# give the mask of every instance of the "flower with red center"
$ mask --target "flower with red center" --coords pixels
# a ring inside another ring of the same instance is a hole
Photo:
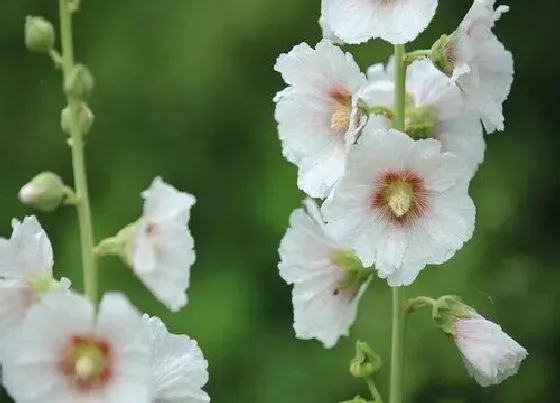
[[[102,298],[97,316],[88,298],[69,293],[65,294],[47,294],[30,310],[22,326],[17,345],[6,355],[3,374],[5,388],[18,403],[63,403],[78,402],[99,403],[152,403],[149,335],[137,310],[121,294],[107,294]]]
[[[325,31],[348,43],[361,43],[378,37],[394,44],[401,44],[412,41],[426,28],[433,18],[438,4],[438,0],[322,0],[322,15]]]
[[[502,105],[509,95],[513,79],[514,67],[512,54],[505,49],[503,45],[492,31],[494,25],[510,7],[504,6],[494,7],[496,0],[475,0],[471,8],[460,25],[454,33],[448,36],[444,35],[433,47],[433,57],[438,67],[455,80],[460,89],[466,107],[477,114],[481,118],[487,132],[504,129],[504,117],[502,111]]]
[[[29,308],[40,299],[43,294],[50,292],[67,291],[70,286],[70,280],[63,278],[60,282],[54,279],[52,271],[53,261],[53,253],[49,238],[34,216],[25,217],[22,223],[14,219],[12,223],[13,230],[11,239],[7,240],[0,237],[0,359],[4,349],[10,348],[13,336],[17,334]]]
[[[352,56],[326,40],[322,40],[314,49],[305,43],[297,45],[289,53],[280,55],[274,69],[281,73],[289,87],[278,93],[275,98],[276,106],[276,118],[284,156],[298,167],[298,187],[313,197],[325,197],[343,173],[348,149],[355,140],[361,127],[363,119],[357,107],[357,93],[366,80]]]
[[[368,284],[372,271],[364,268],[351,249],[337,241],[327,230],[317,206],[312,200],[306,200],[307,211],[299,208],[293,212],[290,218],[290,226],[280,244],[279,253],[281,260],[278,266],[281,277],[289,284],[293,284],[294,329],[297,337],[301,339],[318,339],[327,348],[333,347],[341,336],[347,335],[350,327],[356,318],[358,303]]]
[[[474,228],[475,208],[468,194],[469,177],[463,166],[453,154],[441,152],[441,144],[435,139],[413,140],[401,131],[383,130],[365,130],[349,155],[347,170],[330,197],[322,206],[329,233],[341,242],[354,250],[366,267],[375,264],[381,278],[386,278],[391,286],[410,285],[427,264],[440,264],[448,260],[472,235]]]

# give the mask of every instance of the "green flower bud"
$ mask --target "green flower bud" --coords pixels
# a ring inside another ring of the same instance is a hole
[[[83,135],[89,134],[94,121],[94,116],[86,103],[81,103],[77,108],[65,107],[61,113],[61,126],[64,133],[71,135],[74,127]]]
[[[452,77],[454,69],[454,64],[450,46],[451,46],[451,40],[452,36],[446,35],[444,34],[436,41],[432,47],[431,52],[431,58],[433,62],[436,67],[447,75],[447,76]]]
[[[29,205],[38,210],[46,212],[54,211],[60,204],[74,193],[67,187],[59,176],[51,172],[44,172],[37,175],[28,183],[23,186],[19,193],[19,198],[22,203]]]
[[[27,16],[25,26],[25,43],[28,50],[40,53],[48,53],[54,47],[55,37],[54,29],[51,23],[39,16]]]
[[[455,323],[458,318],[468,318],[474,315],[475,313],[474,309],[461,302],[461,298],[457,296],[447,295],[437,299],[433,306],[433,316],[434,324],[447,334],[452,336],[455,332]]]
[[[65,80],[64,85],[64,90],[68,96],[85,102],[92,94],[95,84],[93,76],[87,67],[81,64],[75,64]]]
[[[356,352],[354,357],[350,363],[350,372],[353,377],[358,378],[366,378],[370,376],[381,369],[382,363],[380,356],[374,352],[366,342],[358,341],[356,344]]]

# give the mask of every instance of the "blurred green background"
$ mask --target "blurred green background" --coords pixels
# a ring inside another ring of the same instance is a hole
[[[282,158],[274,120],[272,96],[285,85],[272,67],[277,56],[303,40],[313,44],[321,37],[317,23],[321,1],[286,0],[279,2],[258,0],[202,1],[176,0],[146,1],[84,1],[84,9],[75,20],[76,56],[93,70],[98,84],[91,106],[97,120],[88,140],[87,156],[96,239],[109,236],[141,214],[140,194],[156,175],[197,197],[191,224],[198,259],[193,268],[189,305],[179,314],[169,314],[118,260],[101,261],[102,290],[123,290],[141,310],[163,317],[173,332],[183,332],[198,340],[210,364],[209,392],[213,402],[333,403],[366,393],[364,385],[348,376],[347,366],[356,338],[366,339],[389,362],[390,292],[384,281],[375,280],[360,306],[359,317],[349,336],[328,352],[318,342],[295,340],[292,329],[291,292],[277,274],[277,246],[285,231],[289,214],[304,197],[296,188],[296,168]],[[517,2],[495,30],[516,58],[516,80],[505,107],[506,131],[488,137],[486,160],[472,184],[471,193],[478,209],[478,224],[473,240],[445,266],[426,269],[409,291],[410,295],[457,293],[486,316],[497,321],[531,353],[517,376],[496,387],[481,389],[468,376],[452,343],[432,327],[428,312],[420,312],[409,320],[407,340],[406,402],[452,403],[481,402],[555,402],[558,376],[558,305],[560,270],[558,226],[560,222],[558,169],[557,96],[559,76],[553,48],[559,8],[555,2]],[[59,76],[47,58],[24,51],[23,26],[26,14],[40,14],[57,23],[56,0],[4,0],[0,8],[0,234],[10,236],[10,219],[30,213],[17,199],[17,189],[39,171],[53,170],[71,182],[71,160],[65,137],[59,129],[59,112],[64,103]],[[52,239],[57,275],[69,273],[77,289],[81,288],[78,235],[74,211],[68,207],[51,214],[37,214]],[[442,1],[432,26],[421,36],[416,48],[427,48],[441,33],[453,31],[470,5],[470,0]],[[362,67],[385,59],[392,49],[378,42],[351,48]],[[383,393],[387,392],[388,370],[386,366],[377,381]]]

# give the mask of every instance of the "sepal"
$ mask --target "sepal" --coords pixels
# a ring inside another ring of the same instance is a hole
[[[339,282],[337,288],[338,292],[350,289],[358,292],[358,291],[362,285],[368,282],[373,273],[371,269],[364,268],[361,261],[352,250],[346,250],[335,253],[331,257],[332,262],[347,272],[348,273]]]
[[[356,344],[356,352],[350,363],[349,369],[352,376],[356,378],[367,378],[376,372],[379,371],[382,366],[382,361],[379,355],[373,351],[367,343],[359,340]]]
[[[431,58],[435,66],[449,77],[453,77],[454,67],[454,63],[449,50],[451,36],[444,34],[434,43],[431,49]]]
[[[457,318],[468,318],[473,316],[474,310],[470,307],[462,303],[460,297],[451,295],[445,295],[436,300],[433,306],[433,316],[434,324],[444,332],[449,335],[454,335],[455,331],[455,323]]]
[[[97,246],[94,251],[95,255],[99,257],[116,256],[121,258],[126,264],[130,264],[128,257],[128,253],[131,241],[132,238],[137,228],[137,222],[134,222],[121,229],[115,236],[103,239]]]

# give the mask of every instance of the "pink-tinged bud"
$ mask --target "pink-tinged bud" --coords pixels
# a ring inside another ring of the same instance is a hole
[[[455,319],[455,331],[452,336],[461,353],[465,365],[471,376],[483,387],[498,384],[518,372],[521,363],[528,355],[527,351],[507,334],[503,332],[500,326],[475,313],[472,317],[460,317]]]

